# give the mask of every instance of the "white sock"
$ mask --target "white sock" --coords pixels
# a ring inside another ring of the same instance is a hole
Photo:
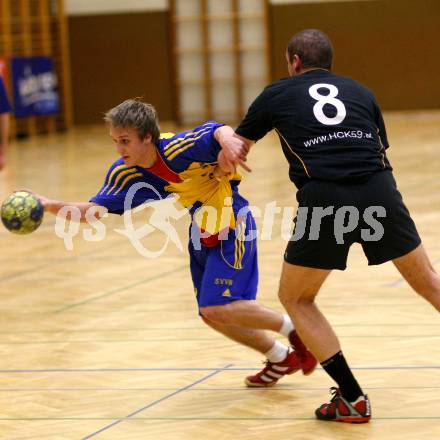
[[[290,332],[294,330],[294,326],[289,316],[290,315],[284,314],[283,317],[283,324],[279,331],[280,334],[286,337],[288,337],[290,333]]]
[[[269,361],[273,363],[277,363],[283,361],[286,357],[289,352],[290,352],[290,348],[289,348],[280,342],[279,341],[275,341],[275,342],[271,349],[265,353],[264,354],[265,356]]]

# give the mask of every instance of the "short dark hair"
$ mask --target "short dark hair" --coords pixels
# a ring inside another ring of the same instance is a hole
[[[152,142],[155,143],[159,140],[160,134],[159,120],[155,108],[150,104],[144,102],[138,98],[126,100],[120,104],[106,112],[104,119],[107,123],[115,127],[130,128],[134,128],[137,132],[141,140],[144,139],[146,135],[150,134],[152,137]]]
[[[294,55],[298,55],[302,62],[302,66],[305,68],[316,67],[330,70],[332,65],[333,55],[333,49],[332,44],[328,36],[323,32],[317,29],[306,29],[294,35],[290,40],[287,47],[287,51],[289,60],[292,63]]]

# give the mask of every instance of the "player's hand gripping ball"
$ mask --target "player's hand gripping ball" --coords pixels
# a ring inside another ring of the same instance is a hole
[[[21,235],[28,234],[36,230],[42,222],[44,212],[44,208],[38,197],[31,193],[26,191],[16,191],[9,196],[3,203],[1,207],[1,220],[6,228],[13,233],[19,234]]]

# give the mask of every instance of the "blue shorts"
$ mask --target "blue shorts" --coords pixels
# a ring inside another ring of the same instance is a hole
[[[237,225],[235,229],[230,231],[226,240],[221,240],[217,246],[209,248],[202,245],[200,250],[195,249],[191,240],[189,244],[190,264],[191,273],[199,308],[218,305],[223,305],[238,300],[255,300],[257,292],[258,278],[258,269],[256,239],[256,225],[251,213],[249,212],[244,220]],[[254,238],[245,240],[243,238],[249,235],[252,230]]]

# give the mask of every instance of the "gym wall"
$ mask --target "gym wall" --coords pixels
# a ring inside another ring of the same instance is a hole
[[[111,0],[72,0],[66,2],[66,12],[69,24],[74,120],[75,124],[92,123],[100,123],[104,112],[113,106],[130,97],[142,97],[147,101],[155,104],[161,120],[173,120],[172,74],[169,50],[168,5],[166,0],[127,0],[123,2]]]
[[[440,59],[438,45],[440,38],[440,1],[434,0],[328,1],[306,1],[272,0],[270,11],[271,35],[272,76],[274,79],[286,76],[287,69],[284,55],[287,42],[294,33],[306,28],[319,28],[326,32],[333,41],[335,52],[334,72],[352,77],[368,86],[376,95],[383,109],[392,110],[440,108],[440,82],[437,77],[440,70]]]
[[[392,110],[440,108],[440,82],[437,78],[440,67],[438,44],[440,40],[440,1],[435,0],[270,0],[268,9],[271,38],[268,49],[273,80],[287,75],[284,53],[288,39],[297,31],[311,27],[320,28],[329,34],[335,46],[334,72],[352,77],[368,86],[376,94],[383,109]],[[74,118],[75,123],[101,123],[103,112],[128,97],[141,96],[155,104],[162,120],[175,120],[176,112],[174,89],[175,79],[171,54],[169,11],[169,0],[65,0],[69,26]]]

